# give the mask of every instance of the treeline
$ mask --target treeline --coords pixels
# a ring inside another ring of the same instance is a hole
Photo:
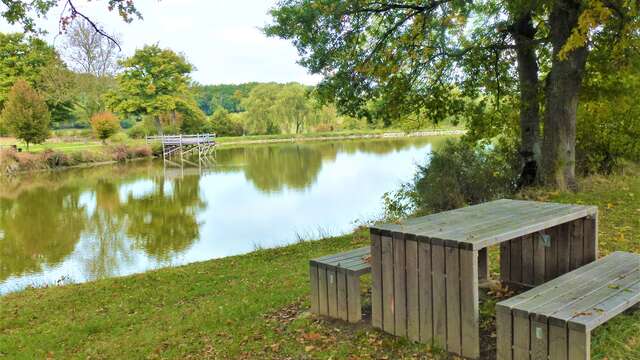
[[[20,34],[0,34],[0,115],[0,136],[12,135],[28,143],[41,143],[56,129],[87,129],[86,133],[92,130],[95,137],[102,140],[127,137],[139,138],[160,133],[170,134],[181,133],[186,134],[210,132],[223,136],[271,134],[296,134],[372,128],[371,121],[338,115],[334,105],[321,105],[314,95],[314,87],[298,84],[258,83],[211,85],[199,85],[190,78],[193,67],[182,54],[152,44],[139,49],[129,58],[122,58],[109,41],[94,33],[89,25],[78,20],[64,36],[63,45],[54,48],[38,38]],[[28,109],[39,109],[37,114]]]

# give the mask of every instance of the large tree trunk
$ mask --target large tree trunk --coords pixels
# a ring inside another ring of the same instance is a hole
[[[551,40],[553,49],[552,67],[547,79],[545,92],[546,98],[546,105],[544,121],[543,158],[543,181],[548,185],[562,190],[575,188],[575,156],[576,116],[578,101],[578,97],[583,76],[588,52],[586,46],[575,49],[568,53],[565,59],[560,59],[559,54],[577,24],[581,9],[580,2],[573,0],[556,0],[550,15]]]
[[[539,79],[538,74],[539,70],[536,57],[534,40],[536,31],[534,27],[530,13],[526,13],[519,18],[513,26],[512,33],[515,39],[517,58],[517,69],[519,78],[520,94],[520,125],[521,135],[520,154],[522,161],[522,171],[517,187],[532,185],[537,180],[539,164],[541,156],[540,151]]]

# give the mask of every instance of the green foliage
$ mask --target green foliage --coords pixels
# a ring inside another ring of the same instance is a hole
[[[244,84],[198,85],[192,86],[192,91],[199,106],[206,115],[212,115],[218,108],[223,108],[231,113],[235,113],[245,111],[241,104],[241,99],[247,96],[253,87],[259,83],[246,83]]]
[[[445,145],[432,153],[425,164],[419,166],[413,182],[405,185],[395,192],[386,194],[384,198],[387,217],[392,218],[404,217],[415,212],[422,213],[434,213],[493,200],[511,195],[515,192],[519,170],[516,152],[513,145],[506,142],[495,144],[477,143],[466,141],[448,141]]]
[[[9,24],[20,24],[23,28],[25,32],[39,32],[42,31],[36,27],[36,18],[46,17],[47,13],[59,3],[59,0],[0,0],[0,2],[3,6],[0,16],[6,20]],[[133,1],[129,0],[108,0],[107,5],[107,9],[111,11],[115,10],[120,17],[126,22],[131,22],[134,17],[141,19],[142,15],[137,9]],[[60,19],[62,25],[67,26],[69,22],[76,18],[77,14],[71,6],[65,2],[66,5]]]
[[[0,107],[1,109],[8,96],[8,94],[14,83],[19,79],[24,80],[33,87],[37,88],[48,67],[52,67],[61,64],[54,49],[41,40],[33,37],[28,38],[19,33],[8,34],[0,33]]]
[[[78,128],[78,124],[88,124],[92,116],[97,113],[106,111],[106,107],[104,95],[116,87],[116,83],[114,79],[110,77],[97,77],[91,74],[80,74],[74,73],[74,100],[73,117],[75,121],[73,126]]]
[[[596,172],[610,174],[619,164],[622,159],[640,161],[640,104],[637,100],[640,96],[640,56],[636,55],[629,62],[617,60],[612,61],[597,52],[592,54],[592,62],[587,71],[577,119],[577,129],[576,154],[578,171],[587,174]]]
[[[125,117],[134,117],[151,116],[155,118],[159,127],[160,116],[175,111],[188,109],[192,116],[194,108],[184,102],[187,96],[188,84],[190,80],[189,73],[194,69],[183,57],[168,49],[162,49],[156,45],[147,45],[141,49],[137,50],[133,56],[120,62],[124,69],[116,78],[119,87],[111,91],[106,95],[107,107]]]
[[[50,113],[44,100],[25,80],[17,80],[8,95],[2,115],[3,118],[10,132],[17,138],[26,142],[28,148],[30,144],[38,144],[43,142],[48,138],[49,134]]]
[[[108,139],[115,134],[120,130],[119,119],[112,113],[108,112],[104,112],[95,114],[91,119],[91,125],[93,130],[96,137],[104,142]]]
[[[226,109],[221,107],[216,110],[211,117],[208,126],[208,132],[214,133],[218,136],[239,136],[243,135],[243,130],[242,125],[238,120],[233,120],[231,115]]]

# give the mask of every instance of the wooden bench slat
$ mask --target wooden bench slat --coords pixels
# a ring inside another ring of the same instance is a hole
[[[579,286],[583,279],[596,274],[601,271],[599,265],[607,265],[619,263],[633,259],[634,255],[621,252],[616,252],[602,259],[597,263],[591,263],[569,273],[534,288],[526,292],[501,302],[502,306],[512,308],[536,298],[541,298],[545,299],[547,294],[561,287],[566,289],[570,286]]]
[[[640,302],[640,280],[626,287],[622,288],[617,292],[608,298],[597,304],[589,310],[577,314],[568,321],[572,324],[578,324],[583,325],[586,330],[591,330],[597,327],[611,318],[619,314],[628,308],[630,304],[635,304]]]
[[[337,254],[333,254],[325,256],[319,258],[311,259],[312,263],[313,262],[324,264],[328,264],[332,265],[340,261],[351,258],[364,255],[370,253],[370,246],[364,247]]]
[[[587,294],[587,295],[575,300],[571,303],[552,312],[549,316],[554,319],[565,321],[572,319],[578,314],[581,314],[589,311],[598,304],[620,291],[620,288],[627,288],[632,286],[636,283],[640,281],[640,269],[637,264],[634,271],[619,276],[614,280],[610,280],[605,282],[601,282],[601,286]],[[579,323],[578,319],[573,321]],[[606,315],[604,312],[602,315]]]

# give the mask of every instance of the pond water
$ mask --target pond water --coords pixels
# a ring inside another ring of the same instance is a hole
[[[161,161],[148,161],[119,165],[70,170],[5,179],[0,184],[0,294],[32,286],[69,282],[77,282],[141,272],[151,269],[246,253],[258,248],[266,248],[329,235],[337,235],[353,229],[354,222],[377,218],[382,212],[381,196],[412,177],[417,163],[422,163],[432,149],[444,143],[445,137],[385,139],[251,146],[216,150],[216,166],[201,168],[164,167]]]

